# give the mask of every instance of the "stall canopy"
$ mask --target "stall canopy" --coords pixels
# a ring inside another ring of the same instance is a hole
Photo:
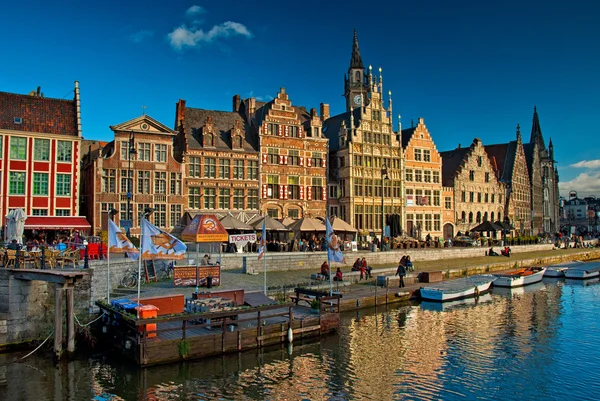
[[[228,233],[219,220],[215,215],[196,215],[192,221],[185,227],[181,234],[181,240],[199,243],[220,242],[228,242]]]
[[[500,231],[504,228],[489,221],[486,221],[471,229],[470,231],[478,232],[499,231]]]
[[[326,228],[323,222],[315,218],[308,217],[304,217],[289,226],[289,229],[295,232],[325,232]]]
[[[338,217],[333,217],[331,222],[332,228],[337,234],[342,233],[353,233],[353,234],[358,232],[358,230],[340,218]]]
[[[260,218],[254,220],[249,223],[254,227],[254,229],[259,231],[262,230],[263,222],[265,219],[265,231],[291,231],[286,227],[282,223],[267,215]]]
[[[89,230],[91,227],[85,217],[81,216],[29,216],[25,221],[24,229],[34,229],[43,230],[47,229],[52,230],[67,230],[74,229]]]
[[[224,216],[220,221],[223,226],[226,230],[236,231],[251,231],[252,233],[256,229],[252,226],[239,220],[231,215],[227,214],[229,215]]]

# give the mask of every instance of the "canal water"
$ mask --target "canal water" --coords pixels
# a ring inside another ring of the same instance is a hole
[[[397,307],[381,307],[344,314],[340,331],[315,342],[299,343],[264,351],[253,351],[205,360],[141,369],[103,354],[54,366],[40,353],[20,361],[21,354],[2,355],[0,361],[0,400],[91,400],[95,397],[113,395],[113,400],[344,400],[349,399],[382,400],[405,399],[434,400],[600,400],[600,329],[600,282],[594,281],[545,280],[539,284],[511,291],[495,289],[493,293],[482,296],[476,304],[473,300],[449,304],[426,303]]]

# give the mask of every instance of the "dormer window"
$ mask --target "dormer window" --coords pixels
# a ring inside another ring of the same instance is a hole
[[[20,117],[14,117],[14,124],[22,124],[22,118]]]

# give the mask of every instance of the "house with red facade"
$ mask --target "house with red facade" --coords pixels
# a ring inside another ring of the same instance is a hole
[[[80,99],[78,82],[75,81],[73,100],[44,97],[39,88],[26,95],[0,92],[0,214],[4,226],[6,214],[13,209],[22,208],[28,217],[25,223],[25,230],[34,230],[80,229],[85,232],[90,226],[84,217],[79,217],[79,197],[81,129]]]

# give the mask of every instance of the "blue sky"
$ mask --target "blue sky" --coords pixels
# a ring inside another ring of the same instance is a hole
[[[2,6],[0,82],[0,91],[27,93],[40,85],[47,97],[72,98],[73,80],[80,81],[84,138],[111,140],[110,126],[138,117],[146,105],[146,113],[172,128],[176,101],[182,97],[190,107],[230,110],[233,94],[269,100],[284,86],[294,104],[318,108],[321,102],[329,103],[334,114],[344,111],[343,78],[350,62],[353,28],[357,29],[364,64],[383,69],[384,90],[393,92],[394,115],[401,114],[404,128],[410,126],[410,120],[423,117],[440,151],[469,145],[476,136],[486,145],[515,139],[515,126],[520,123],[524,139],[529,140],[533,107],[537,105],[545,140],[553,139],[563,195],[570,190],[600,196],[600,151],[597,118],[600,102],[599,1],[518,1],[490,2],[472,1],[362,2],[191,1],[118,1],[117,2],[35,1],[9,2]]]

